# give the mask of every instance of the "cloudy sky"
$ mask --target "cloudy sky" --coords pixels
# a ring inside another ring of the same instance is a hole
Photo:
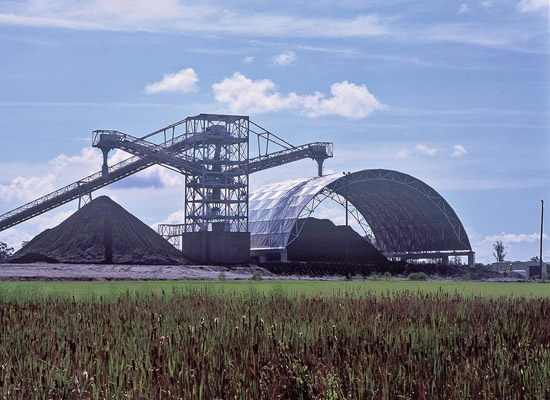
[[[319,140],[334,141],[335,157],[325,164],[332,172],[372,168],[390,168],[416,176],[439,191],[461,217],[480,261],[490,262],[493,241],[503,239],[511,259],[527,259],[537,254],[541,199],[550,200],[549,0],[421,1],[403,0],[343,1],[308,1],[274,2],[261,0],[184,2],[177,0],[76,0],[1,1],[0,6],[0,138],[0,214],[100,169],[100,152],[90,147],[92,129],[115,129],[139,136],[200,112],[248,114],[255,122],[295,144]],[[183,203],[183,179],[173,172],[156,167],[96,193],[109,195],[149,225],[164,221],[180,222]],[[1,233],[0,239],[16,247],[44,229],[60,222],[78,207],[74,202]],[[306,160],[252,176],[252,188],[279,180],[316,174],[315,163]],[[344,214],[328,206],[322,211],[341,223]],[[546,258],[550,259],[550,240],[546,239]],[[113,153],[114,159],[123,159],[125,154]]]

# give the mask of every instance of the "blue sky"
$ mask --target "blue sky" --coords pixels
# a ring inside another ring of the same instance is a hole
[[[385,167],[417,176],[440,192],[460,215],[480,261],[491,262],[492,242],[501,238],[508,247],[509,259],[526,259],[538,254],[538,235],[541,199],[550,200],[549,23],[549,0],[469,1],[342,1],[290,2],[248,1],[188,3],[176,0],[71,1],[31,0],[0,3],[0,109],[2,155],[0,162],[0,214],[93,172],[100,167],[100,152],[90,147],[92,129],[116,129],[139,136],[196,113],[241,113],[295,144],[319,140],[334,141],[336,156],[325,165],[332,172]],[[146,223],[179,222],[183,200],[183,182],[181,177],[158,166],[97,193],[108,194]],[[70,204],[1,233],[0,239],[15,246],[66,218],[77,206]],[[306,160],[252,176],[252,188],[279,180],[316,174],[315,163]],[[328,207],[322,212],[341,222],[343,215]],[[546,239],[546,259],[550,258],[550,240]],[[124,158],[124,154],[114,153],[114,160]]]

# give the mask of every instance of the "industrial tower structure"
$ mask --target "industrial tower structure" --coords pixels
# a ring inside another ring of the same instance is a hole
[[[201,114],[197,116],[188,118],[182,124],[172,127],[172,138],[164,141],[158,146],[143,138],[138,139],[116,131],[94,130],[92,145],[101,149],[104,157],[104,178],[109,179],[108,154],[111,149],[118,148],[142,158],[151,160],[176,170],[185,175],[185,220],[180,233],[207,231],[248,232],[249,120],[246,116],[236,116]],[[175,135],[176,128],[184,129],[180,135]],[[165,136],[167,131],[162,131],[148,137],[147,139],[160,133]],[[177,152],[170,149],[174,147],[178,148]]]
[[[92,133],[92,145],[102,150],[103,156],[102,171],[98,172],[6,213],[0,215],[0,231],[20,223],[75,199],[79,199],[79,205],[91,197],[92,192],[151,166],[158,164],[185,175],[185,219],[182,224],[159,226],[159,233],[177,245],[182,235],[187,235],[191,249],[201,249],[197,255],[198,261],[222,262],[221,257],[208,255],[217,249],[219,254],[230,251],[235,247],[247,248],[240,253],[249,257],[248,207],[249,174],[306,158],[314,159],[318,165],[318,173],[322,175],[322,166],[325,159],[333,156],[333,145],[329,142],[318,142],[295,146],[251,121],[248,116],[201,114],[180,121],[139,138],[115,130],[97,130]],[[111,149],[120,149],[134,156],[109,167],[108,156]],[[251,136],[256,137],[257,151],[252,159],[249,145]],[[231,242],[238,237],[239,244],[235,246]],[[224,242],[213,245],[212,241]]]
[[[0,231],[6,229],[75,199],[81,204],[90,200],[94,191],[156,164],[177,171],[185,176],[184,219],[181,224],[159,226],[159,233],[183,251],[191,261],[203,263],[237,263],[247,261],[251,253],[260,258],[276,254],[285,260],[286,248],[300,233],[301,227],[322,200],[329,197],[345,207],[346,214],[355,218],[370,241],[388,257],[401,260],[435,258],[445,262],[451,256],[467,256],[470,264],[474,263],[474,254],[463,225],[450,205],[432,188],[416,178],[393,170],[363,170],[350,173],[323,175],[322,167],[325,159],[333,156],[333,145],[329,142],[318,142],[295,146],[249,120],[248,116],[201,114],[180,121],[139,138],[115,130],[97,130],[92,133],[92,145],[103,152],[102,170],[0,216]],[[296,179],[267,185],[249,197],[249,174],[307,158],[317,161],[319,177]],[[119,149],[131,154],[130,159],[108,166],[108,154],[113,149]]]

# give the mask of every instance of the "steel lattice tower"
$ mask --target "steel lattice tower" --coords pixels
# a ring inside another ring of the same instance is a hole
[[[185,232],[211,231],[248,232],[248,197],[249,119],[245,116],[237,116],[202,114],[195,117],[188,118],[185,123],[185,141],[187,145],[182,154],[187,158],[203,166],[201,173],[186,174],[185,199],[185,217],[184,226]]]
[[[0,215],[0,231],[8,228],[75,199],[84,200],[90,197],[92,192],[156,164],[185,175],[184,218],[183,224],[159,224],[157,232],[182,250],[190,259],[199,262],[235,263],[246,262],[250,256],[249,209],[249,175],[261,171],[307,158],[315,160],[318,165],[318,174],[322,176],[322,167],[324,160],[333,156],[332,142],[316,142],[295,146],[251,121],[247,116],[207,114],[200,114],[177,122],[140,137],[113,130],[97,130],[92,132],[92,145],[103,152],[102,170],[47,195]],[[133,155],[127,159],[112,165],[108,165],[108,153],[115,148]],[[254,155],[251,159],[249,143],[250,134],[255,140]]]

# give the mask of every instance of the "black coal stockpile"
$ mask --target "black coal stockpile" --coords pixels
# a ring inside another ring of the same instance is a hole
[[[109,198],[105,196],[101,196],[87,204],[56,227],[45,231],[38,235],[19,251],[14,254],[10,261],[14,263],[47,262],[78,263],[152,264],[180,264],[185,263],[184,255],[152,229]]]
[[[297,239],[292,242],[287,248],[288,259],[295,261],[324,262],[346,262],[366,264],[384,264],[388,263],[387,258],[368,241],[350,227],[348,226],[337,226],[329,220],[322,220],[314,218],[309,218],[305,223]],[[298,222],[303,224],[303,219]]]

